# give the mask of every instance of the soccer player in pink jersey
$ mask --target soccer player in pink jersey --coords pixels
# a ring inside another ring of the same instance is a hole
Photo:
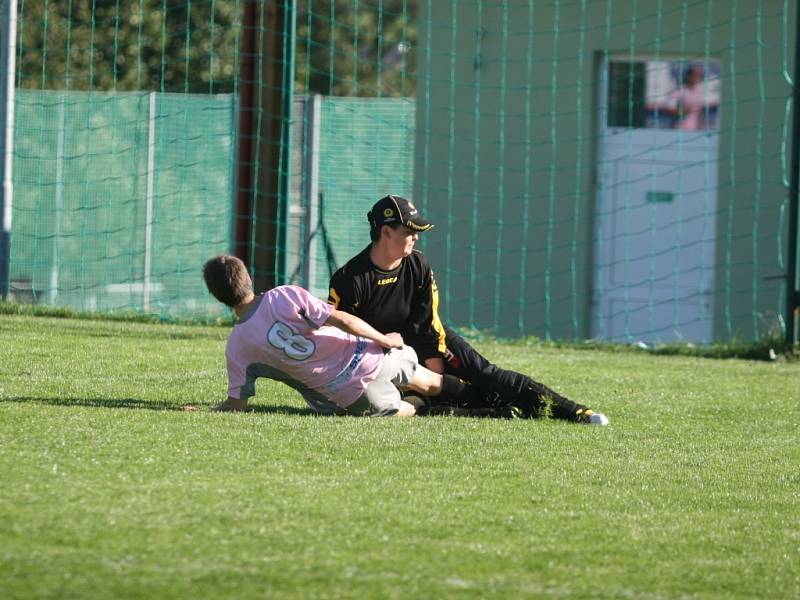
[[[225,255],[210,259],[204,266],[204,278],[209,291],[221,302],[232,308],[239,318],[228,338],[226,349],[228,380],[228,399],[218,406],[218,410],[245,410],[249,398],[255,394],[255,378],[266,377],[287,383],[301,394],[317,413],[384,416],[410,416],[415,414],[414,406],[402,400],[397,386],[430,396],[445,395],[457,402],[472,399],[477,392],[454,376],[437,374],[417,364],[417,356],[411,347],[405,346],[399,333],[382,334],[359,318],[335,309],[298,286],[279,286],[257,296],[253,293],[252,281],[243,262],[236,257]]]

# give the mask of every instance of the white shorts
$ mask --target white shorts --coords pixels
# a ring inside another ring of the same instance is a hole
[[[375,379],[368,384],[363,394],[352,404],[345,409],[346,414],[365,416],[391,416],[399,410],[401,405],[401,395],[397,387],[406,385],[412,381],[418,367],[418,361],[416,353],[410,346],[405,346],[401,349],[392,349],[384,355],[379,371]]]

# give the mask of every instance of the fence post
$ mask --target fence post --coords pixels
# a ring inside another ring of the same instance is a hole
[[[793,133],[792,138],[793,142],[791,162],[791,176],[789,194],[789,198],[787,266],[786,327],[786,342],[793,345],[796,341],[796,313],[800,305],[800,294],[797,289],[798,285],[797,270],[798,240],[798,196],[800,192],[800,0],[798,0],[795,10],[796,14],[793,92]]]
[[[49,294],[48,301],[50,305],[55,305],[58,296],[60,261],[60,230],[61,220],[63,216],[64,186],[65,142],[66,118],[66,91],[62,91],[59,109],[59,124],[56,153],[56,173],[54,211],[53,218],[54,222]]]
[[[17,0],[5,0],[4,5],[2,35],[0,53],[0,108],[0,130],[3,134],[2,141],[2,161],[0,167],[2,178],[2,191],[0,191],[0,216],[2,220],[0,227],[0,297],[7,300],[10,287],[10,240],[12,224],[13,192],[13,161],[15,90],[17,21]]]
[[[145,233],[144,262],[143,289],[143,308],[145,312],[149,311],[150,305],[152,248],[153,206],[155,169],[155,136],[156,114],[156,92],[149,92],[148,97],[148,142],[147,165],[146,206]]]
[[[235,191],[233,223],[233,253],[247,264],[252,272],[252,238],[254,194],[254,168],[253,164],[257,133],[256,112],[256,74],[257,58],[256,47],[260,25],[257,2],[253,0],[245,0],[242,5],[241,41],[240,54],[239,81],[236,117],[236,150],[234,184]]]
[[[294,46],[295,0],[280,0],[262,4],[260,39],[257,47],[261,57],[259,75],[259,97],[257,102],[258,122],[254,161],[255,203],[251,212],[253,220],[252,259],[251,269],[255,288],[259,290],[270,288],[285,281],[285,239],[286,199],[288,190],[290,125],[294,70],[293,58]]]
[[[305,186],[306,220],[305,243],[306,252],[303,258],[304,270],[304,278],[303,285],[313,293],[316,280],[316,244],[312,237],[319,220],[318,210],[319,180],[319,152],[320,142],[319,138],[321,107],[321,95],[315,94],[306,99],[306,108],[305,112],[306,126],[305,145],[306,149],[305,172]]]
[[[291,133],[292,113],[294,100],[295,44],[297,0],[285,0],[282,39],[283,46],[282,96],[280,142],[278,161],[278,179],[276,247],[275,275],[276,283],[286,283],[288,266],[287,253],[287,237],[291,173],[292,166],[291,155]]]

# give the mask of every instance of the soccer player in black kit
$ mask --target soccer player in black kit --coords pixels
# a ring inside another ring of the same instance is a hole
[[[442,324],[438,314],[438,291],[431,267],[424,255],[413,248],[420,234],[434,226],[423,218],[411,202],[399,196],[389,195],[379,200],[368,214],[372,243],[332,275],[328,301],[340,310],[356,315],[381,332],[399,332],[406,343],[414,348],[421,363],[432,371],[454,375],[478,388],[484,394],[471,405],[462,408],[474,410],[486,409],[498,415],[533,417],[547,416],[586,424],[607,425],[609,420],[604,415],[572,401],[523,374],[503,369],[490,362],[453,331]]]

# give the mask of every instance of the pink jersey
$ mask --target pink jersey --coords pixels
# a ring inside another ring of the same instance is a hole
[[[362,395],[367,384],[374,379],[381,365],[384,350],[375,342],[351,335],[335,327],[324,325],[334,308],[318,299],[302,288],[294,286],[279,286],[258,297],[256,307],[235,325],[228,338],[226,351],[228,378],[228,396],[234,398],[248,398],[255,393],[254,381],[258,377],[267,377],[285,382],[301,392],[312,407],[322,412],[330,412],[331,406],[325,400],[332,402],[341,407],[347,407]]]

